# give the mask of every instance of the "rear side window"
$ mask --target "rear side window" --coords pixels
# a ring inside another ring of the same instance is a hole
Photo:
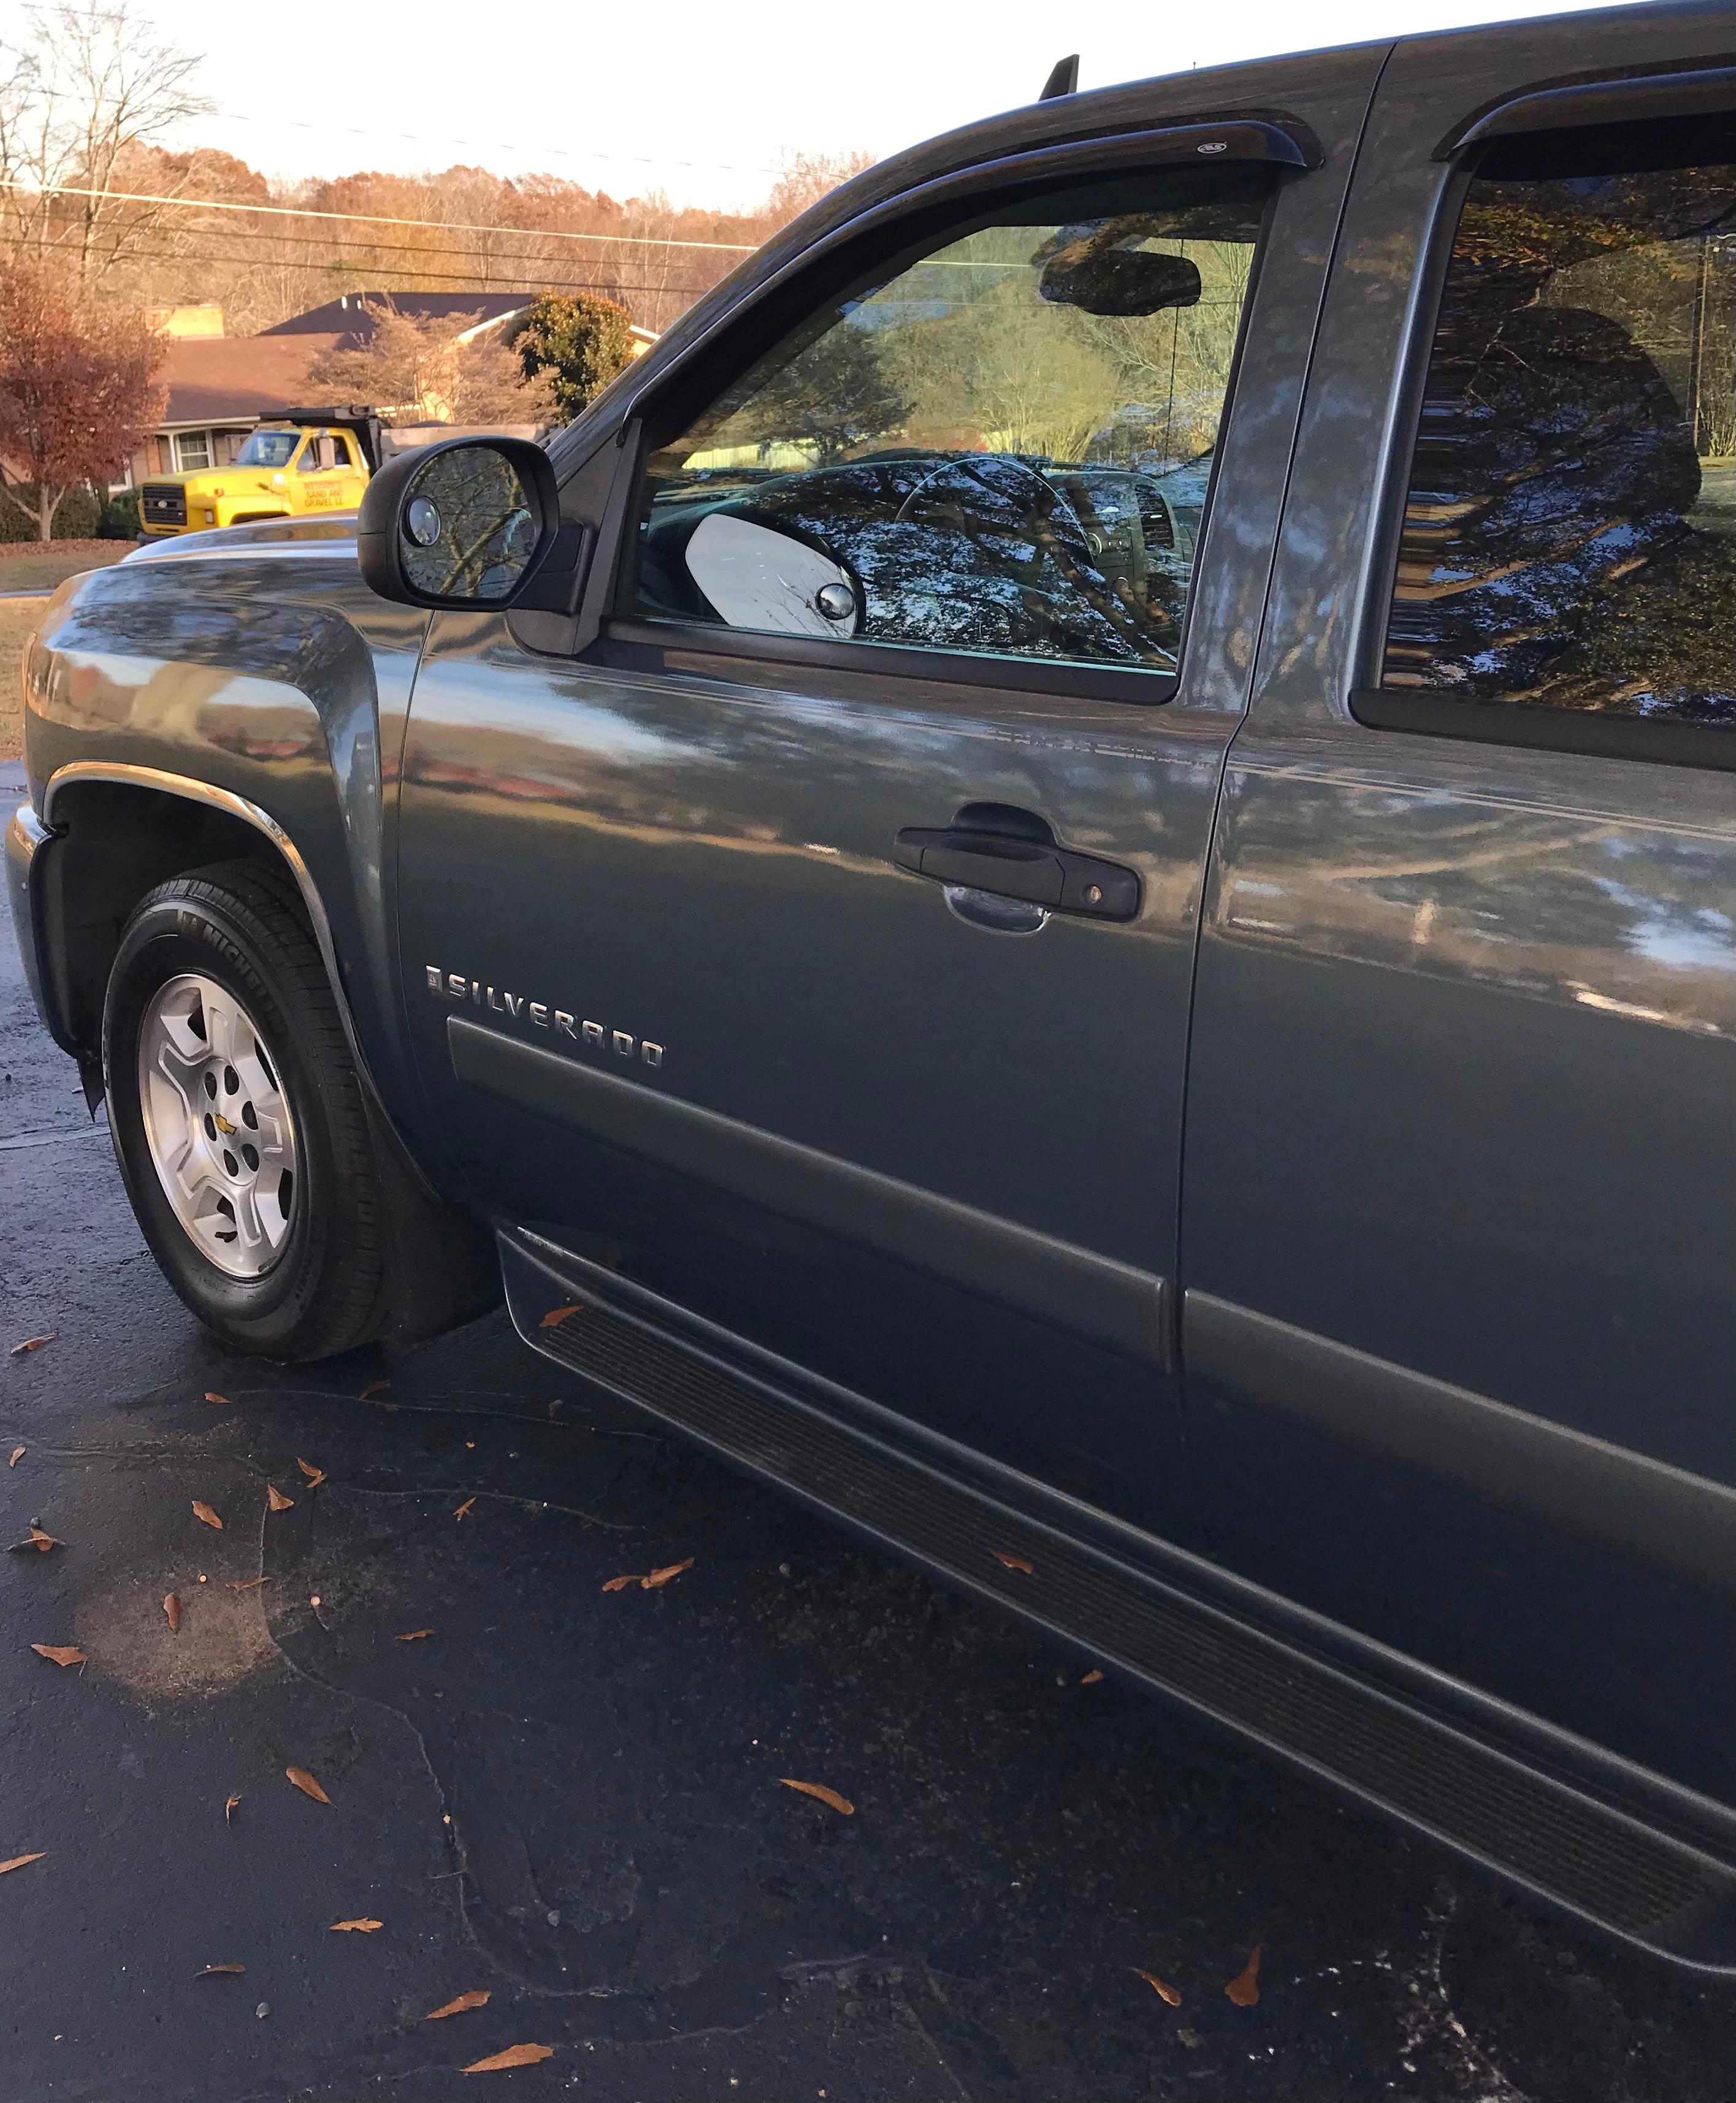
[[[1271,180],[1265,168],[1231,166],[1165,172],[1052,193],[978,218],[815,311],[685,427],[654,436],[643,481],[634,610],[643,615],[830,640],[1170,672],[1176,669],[1201,521]]]
[[[1383,692],[1725,730],[1736,758],[1736,118],[1717,117],[1500,142],[1483,158],[1466,197],[1447,272],[1425,387],[1382,672]]]

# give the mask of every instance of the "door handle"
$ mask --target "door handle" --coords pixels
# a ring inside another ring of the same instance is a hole
[[[904,828],[895,837],[893,859],[898,867],[946,885],[966,887],[1044,906],[1050,911],[1120,921],[1133,920],[1140,909],[1141,885],[1137,873],[1112,862],[1031,838],[955,826],[938,829]]]

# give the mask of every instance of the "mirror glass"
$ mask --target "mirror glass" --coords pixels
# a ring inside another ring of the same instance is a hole
[[[416,589],[432,596],[496,602],[511,595],[537,548],[538,522],[519,473],[508,456],[490,445],[478,443],[441,452],[417,470],[410,481],[398,518],[403,576]]]
[[[718,616],[729,625],[778,633],[848,639],[857,632],[859,594],[848,570],[807,541],[739,517],[714,511],[702,518],[688,540],[685,554],[687,569]]]

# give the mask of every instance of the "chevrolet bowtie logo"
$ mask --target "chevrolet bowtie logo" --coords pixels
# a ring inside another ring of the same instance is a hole
[[[215,1122],[220,1132],[227,1136],[234,1134],[238,1128],[220,1113],[215,1114]]]

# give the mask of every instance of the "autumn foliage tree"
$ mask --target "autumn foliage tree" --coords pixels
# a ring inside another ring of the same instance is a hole
[[[56,278],[16,261],[0,273],[0,496],[33,522],[42,541],[51,538],[56,514],[72,488],[118,478],[136,443],[158,418],[165,398],[158,377],[166,347],[140,316],[108,302],[75,301]]]
[[[363,345],[328,350],[309,368],[309,385],[354,402],[367,403],[402,423],[426,417],[462,425],[500,423],[537,425],[552,420],[556,414],[550,388],[544,382],[527,380],[497,330],[481,328],[481,312],[421,318],[384,303],[372,306],[372,335]]]

